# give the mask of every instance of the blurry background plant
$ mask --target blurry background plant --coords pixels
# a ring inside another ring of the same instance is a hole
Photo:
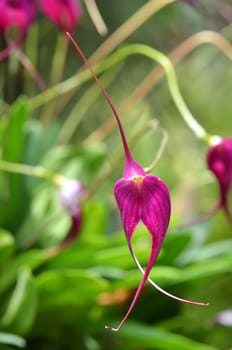
[[[92,63],[97,63],[96,69],[120,113],[134,157],[144,166],[151,162],[155,151],[159,149],[160,135],[148,127],[149,120],[156,117],[169,134],[169,141],[155,174],[163,179],[171,189],[172,207],[172,221],[160,255],[151,275],[156,282],[174,294],[190,299],[209,302],[210,306],[206,308],[180,304],[161,295],[148,286],[144,290],[128,322],[117,335],[103,329],[106,324],[117,324],[126,310],[141,276],[129,255],[112,191],[113,185],[122,172],[123,164],[122,152],[116,125],[96,85],[87,71],[81,70],[82,62],[69,46],[63,34],[40,13],[28,31],[20,52],[28,59],[45,84],[42,91],[27,69],[22,66],[17,51],[13,51],[8,58],[0,62],[0,137],[1,143],[0,156],[5,162],[43,168],[68,178],[80,181],[87,190],[87,199],[82,202],[82,223],[77,240],[59,254],[54,254],[54,248],[61,245],[70,229],[70,217],[61,207],[57,188],[43,178],[20,173],[11,173],[0,162],[0,349],[6,350],[22,347],[38,350],[57,349],[67,350],[124,349],[177,349],[196,350],[229,349],[232,345],[231,328],[215,321],[219,312],[231,309],[231,297],[232,245],[231,228],[221,212],[205,223],[182,230],[176,229],[179,224],[208,211],[218,198],[217,185],[205,162],[207,146],[197,140],[183,122],[171,99],[162,69],[152,61],[140,56],[120,57],[120,47],[139,42],[152,46],[171,56],[175,66],[181,90],[189,108],[209,132],[231,138],[231,66],[230,45],[232,30],[230,23],[231,1],[191,1],[158,0],[122,2],[115,9],[113,1],[99,0],[97,5],[108,31],[106,39],[99,34],[88,13],[97,9],[90,0],[82,3],[82,15],[73,32],[84,52],[88,54]],[[141,226],[134,232],[133,243],[136,254],[143,265],[147,263],[150,241],[147,231]],[[224,42],[217,34],[222,34],[229,42]],[[2,40],[1,50],[7,46]],[[210,12],[210,17],[202,9]],[[111,55],[119,46],[119,51]]]

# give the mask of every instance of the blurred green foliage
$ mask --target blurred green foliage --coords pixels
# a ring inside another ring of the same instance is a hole
[[[46,102],[46,91],[41,93],[27,71],[21,73],[22,67],[14,55],[0,64],[0,70],[8,69],[8,76],[1,75],[0,158],[10,162],[44,167],[50,171],[81,180],[90,191],[91,195],[84,205],[83,224],[77,240],[60,254],[51,254],[53,247],[59,246],[69,229],[70,219],[60,206],[57,188],[48,181],[23,174],[0,171],[0,350],[20,348],[39,350],[118,350],[196,350],[230,349],[232,345],[232,331],[215,323],[217,312],[232,307],[232,245],[231,228],[221,212],[205,223],[184,229],[178,228],[180,224],[211,209],[217,201],[217,185],[205,165],[206,146],[194,137],[183,122],[171,100],[166,81],[162,80],[147,94],[127,108],[122,108],[121,115],[135,158],[145,166],[151,162],[159,147],[160,135],[154,130],[146,130],[150,119],[157,118],[169,135],[168,145],[155,171],[169,186],[172,199],[172,218],[165,242],[151,276],[158,284],[179,297],[210,303],[208,307],[180,304],[146,286],[131,316],[120,332],[115,334],[104,329],[104,325],[116,325],[126,311],[141,277],[130,256],[112,193],[113,184],[122,174],[123,163],[121,145],[116,127],[107,133],[107,125],[99,127],[113,118],[95,83],[88,82],[66,92],[54,93],[53,98]],[[232,73],[231,62],[213,46],[203,45],[182,60],[176,67],[179,83],[186,102],[197,119],[212,133],[231,137],[231,109],[230,92]],[[182,1],[171,4],[156,13],[121,44],[143,42],[168,53],[188,37],[201,30],[215,30],[224,34],[227,39],[232,39],[232,29],[227,17],[219,12],[220,7],[217,1],[212,1],[212,9],[208,9],[208,1],[202,1],[194,8]],[[50,88],[57,85],[49,81],[55,52],[65,61],[61,81],[74,76],[83,63],[73,50],[62,51],[57,43],[63,40],[63,49],[67,39],[43,18],[39,18],[29,33],[24,49]],[[121,105],[154,67],[154,63],[142,57],[133,56],[102,73],[101,77],[118,109]],[[111,34],[147,1],[120,2],[115,10],[115,2],[99,0],[98,5]],[[90,55],[105,40],[97,33],[84,7],[82,18],[74,34],[86,54]],[[145,229],[140,225],[133,236],[133,244],[140,263],[145,266],[149,255],[150,237]],[[61,133],[65,124],[70,133],[68,137]],[[231,16],[231,1],[224,1]],[[23,87],[19,94],[15,86],[20,83]],[[41,103],[37,108],[35,101],[39,97]]]

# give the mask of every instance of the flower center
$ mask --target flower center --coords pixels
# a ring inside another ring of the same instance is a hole
[[[140,186],[142,183],[144,176],[140,175],[134,175],[132,179],[137,186]]]

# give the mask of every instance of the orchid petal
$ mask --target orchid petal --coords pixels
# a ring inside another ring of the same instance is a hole
[[[115,183],[114,188],[114,192],[115,196],[121,215],[123,225],[126,235],[128,241],[130,240],[135,228],[140,220],[140,199],[139,192],[137,187],[132,180],[128,179],[120,179]]]
[[[156,251],[157,256],[161,247],[166,234],[170,218],[170,199],[169,192],[166,185],[157,177],[153,175],[146,175],[143,180],[141,187],[141,219],[144,224],[154,239],[156,243]]]

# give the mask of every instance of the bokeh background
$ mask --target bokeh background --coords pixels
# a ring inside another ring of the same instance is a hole
[[[197,138],[185,123],[172,100],[164,73],[158,64],[140,55],[132,55],[113,64],[112,52],[134,43],[147,44],[178,60],[175,67],[181,92],[191,112],[209,133],[231,138],[231,100],[232,60],[213,43],[208,43],[211,33],[217,33],[232,42],[232,2],[228,0],[171,1],[151,0],[118,1],[98,0],[97,5],[109,32],[104,35],[99,34],[86,6],[87,0],[82,2],[82,15],[72,34],[100,75],[101,79],[119,112],[134,158],[145,167],[153,161],[159,149],[162,137],[158,129],[149,127],[150,120],[158,120],[159,124],[168,134],[168,141],[159,163],[152,173],[162,178],[169,187],[172,200],[172,216],[165,242],[150,276],[163,288],[180,297],[209,303],[208,308],[179,303],[159,293],[147,284],[129,319],[118,334],[105,329],[105,325],[116,326],[126,312],[141,277],[129,253],[112,190],[116,180],[122,176],[124,162],[121,143],[115,120],[98,87],[84,67],[81,58],[58,28],[39,12],[21,48],[0,62],[0,156],[3,161],[31,166],[28,176],[25,166],[14,173],[0,163],[0,350],[20,348],[39,350],[178,350],[211,350],[232,348],[232,314],[228,313],[227,325],[219,324],[218,313],[232,309],[232,230],[222,210],[205,222],[184,228],[179,226],[208,212],[218,201],[218,185],[213,175],[207,170],[206,155],[209,146]],[[89,191],[88,199],[83,204],[83,222],[77,236],[66,249],[59,249],[70,227],[70,217],[62,208],[59,198],[59,190],[51,181],[35,176],[31,168],[41,166],[48,170],[70,178],[79,179]],[[142,266],[146,266],[150,250],[150,235],[141,224],[134,233],[133,244]],[[42,92],[20,58],[21,51],[29,58],[46,85]],[[197,32],[202,41],[191,50]],[[150,6],[159,3],[160,8],[152,12]],[[187,41],[188,52],[183,51],[183,42]],[[145,12],[146,18],[141,25],[138,24]],[[1,38],[1,49],[7,45]]]

